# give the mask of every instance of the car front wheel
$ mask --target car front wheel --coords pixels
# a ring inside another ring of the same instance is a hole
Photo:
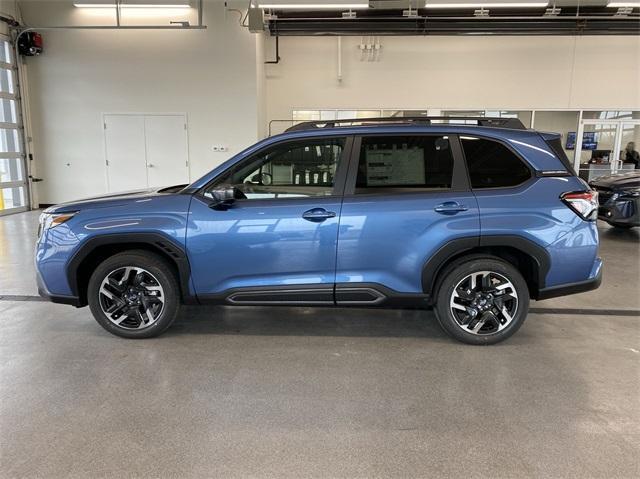
[[[636,225],[631,224],[619,223],[608,223],[612,226],[616,228],[623,229],[630,229],[634,227]]]
[[[124,338],[147,338],[157,336],[163,332],[173,323],[178,312],[180,301],[179,287],[172,269],[163,258],[153,253],[142,250],[117,254],[107,259],[98,266],[90,278],[87,292],[90,309],[97,322],[105,329],[111,333]]]
[[[514,266],[498,258],[488,257],[471,257],[450,265],[443,273],[436,299],[435,312],[439,322],[445,331],[454,338],[465,343],[477,345],[498,343],[513,335],[520,327],[527,316],[529,305],[529,291],[525,280]]]

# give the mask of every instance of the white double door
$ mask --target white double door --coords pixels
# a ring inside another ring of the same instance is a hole
[[[182,114],[104,114],[104,123],[107,176],[107,187],[109,192],[117,192],[152,187],[170,186],[189,182],[189,173],[186,116]]]

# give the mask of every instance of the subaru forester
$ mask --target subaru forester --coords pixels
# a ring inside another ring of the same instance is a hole
[[[39,293],[54,302],[89,307],[97,322],[110,333],[127,338],[157,337],[174,322],[181,304],[259,305],[321,307],[432,308],[446,333],[468,344],[493,344],[516,333],[527,316],[530,299],[538,300],[595,289],[601,282],[602,260],[598,257],[597,196],[575,173],[561,146],[560,135],[527,129],[516,119],[448,119],[427,117],[347,120],[303,123],[253,145],[189,185],[115,194],[48,207],[41,215],[36,260]]]

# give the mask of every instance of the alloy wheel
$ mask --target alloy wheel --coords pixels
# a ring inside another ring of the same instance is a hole
[[[148,328],[158,320],[164,309],[165,297],[164,290],[155,276],[143,268],[131,266],[126,266],[117,269],[108,274],[102,282],[99,292],[99,301],[102,311],[111,322],[120,328],[136,330]]]
[[[514,284],[503,275],[492,271],[478,271],[465,276],[454,288],[450,298],[450,311],[458,326],[466,332],[478,335],[485,335],[497,333],[507,327],[513,320],[518,308],[518,297]]]

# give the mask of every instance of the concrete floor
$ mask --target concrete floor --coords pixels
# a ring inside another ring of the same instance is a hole
[[[532,304],[536,308],[520,331],[506,343],[490,347],[470,347],[453,342],[442,333],[430,312],[285,308],[185,308],[179,321],[161,338],[143,341],[123,341],[104,332],[92,319],[88,310],[31,301],[15,301],[15,295],[35,295],[32,254],[37,214],[29,213],[0,218],[0,297],[0,366],[0,477],[472,477],[640,477],[640,317],[631,312],[640,310],[640,231],[617,231],[603,225],[601,232],[606,281],[598,291]],[[589,314],[572,314],[576,308],[597,309]],[[612,310],[628,310],[628,315],[611,315]]]

